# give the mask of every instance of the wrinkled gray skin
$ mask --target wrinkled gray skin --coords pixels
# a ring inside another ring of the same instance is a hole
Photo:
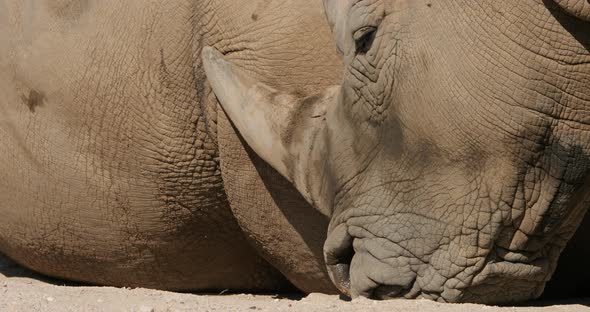
[[[333,46],[321,0],[268,1],[264,0],[235,1],[54,0],[0,0],[0,251],[28,268],[54,277],[97,284],[181,290],[279,291],[292,288],[287,280],[304,291],[336,292],[323,264],[322,249],[329,220],[312,209],[283,178],[246,150],[223,114],[218,115],[218,105],[205,78],[200,57],[201,47],[208,44],[224,52],[247,72],[267,83],[304,97],[340,80],[342,65]]]
[[[503,303],[539,297],[555,269],[560,254],[580,224],[590,202],[590,7],[586,1],[498,0],[467,1],[455,0],[324,0],[344,67],[343,83],[305,101],[260,82],[227,61],[213,49],[204,49],[205,69],[220,103],[253,150],[294,184],[311,204],[332,219],[324,251],[331,277],[339,289],[353,297],[392,298],[429,298],[441,301]]]

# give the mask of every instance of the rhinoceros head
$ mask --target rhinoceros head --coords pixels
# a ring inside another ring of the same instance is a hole
[[[202,51],[207,75],[222,106],[248,144],[271,165],[291,181],[310,203],[332,219],[324,251],[331,278],[341,291],[354,297],[390,298],[397,297],[495,303],[523,300],[539,296],[556,266],[558,256],[575,231],[589,204],[590,184],[590,24],[582,17],[588,12],[585,0],[579,10],[570,4],[576,1],[450,0],[325,0],[326,13],[346,69],[341,84],[305,100],[254,81],[210,47]]]

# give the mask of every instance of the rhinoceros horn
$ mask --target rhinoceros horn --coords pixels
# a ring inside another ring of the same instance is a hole
[[[242,137],[257,154],[292,183],[306,199],[323,213],[328,214],[326,200],[325,178],[326,152],[325,142],[326,130],[326,112],[336,101],[340,87],[331,87],[321,94],[302,99],[288,93],[281,92],[250,77],[242,70],[224,58],[222,54],[212,47],[205,47],[202,52],[202,56],[205,72],[218,101]]]

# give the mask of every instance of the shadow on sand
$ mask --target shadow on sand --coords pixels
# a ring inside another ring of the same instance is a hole
[[[93,286],[91,285],[61,280],[49,277],[36,273],[21,266],[11,260],[0,254],[0,281],[4,277],[17,279],[21,278],[26,279],[30,279],[58,286],[68,286],[72,287],[81,286]],[[539,300],[527,302],[514,306],[519,307],[547,307],[555,305],[581,305],[590,306],[590,298],[571,298],[573,299],[553,300]],[[302,294],[290,293],[274,295],[274,298],[281,299],[288,299],[298,301],[306,297]],[[344,301],[351,301],[347,298],[340,295],[340,299]],[[208,295],[223,295],[225,294],[214,294],[208,293]],[[230,292],[224,293],[229,295],[233,294]]]

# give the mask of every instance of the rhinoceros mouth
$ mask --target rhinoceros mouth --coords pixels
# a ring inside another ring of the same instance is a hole
[[[397,272],[400,268],[391,267],[391,271],[381,274],[389,278],[380,278],[374,279],[369,276],[364,276],[362,271],[371,270],[364,267],[359,267],[358,263],[374,263],[370,258],[372,254],[356,248],[363,245],[363,239],[352,236],[356,233],[346,221],[332,228],[324,245],[324,254],[328,273],[335,286],[342,294],[351,298],[362,296],[382,300],[402,297],[409,298],[427,298],[444,301],[455,302],[463,301],[484,303],[489,302],[501,303],[511,296],[502,291],[507,284],[520,285],[521,292],[517,297],[526,300],[539,296],[551,272],[550,259],[545,252],[516,251],[504,248],[495,244],[479,268],[473,267],[474,271],[466,285],[455,287],[444,286],[441,292],[437,292],[430,288],[422,288],[417,275],[412,279],[399,277]],[[359,284],[357,279],[359,275],[371,280],[369,284]],[[483,295],[482,291],[486,292],[493,291],[497,293],[496,297]],[[357,263],[359,256],[363,260]]]
[[[541,252],[537,251],[538,252],[532,251],[517,251],[505,248],[497,244],[495,246],[495,253],[499,260],[515,263],[529,263],[540,262],[536,260],[542,259]]]
[[[347,225],[344,223],[335,228],[329,235],[324,248],[325,259],[329,275],[333,283],[341,293],[350,298],[355,297],[359,295],[366,296],[372,299],[385,300],[409,295],[415,279],[408,285],[390,285],[373,280],[375,285],[366,289],[358,289],[352,290],[351,275],[351,270],[353,258],[360,255],[366,257],[372,257],[366,253],[356,254],[353,245],[355,238],[349,234]]]

